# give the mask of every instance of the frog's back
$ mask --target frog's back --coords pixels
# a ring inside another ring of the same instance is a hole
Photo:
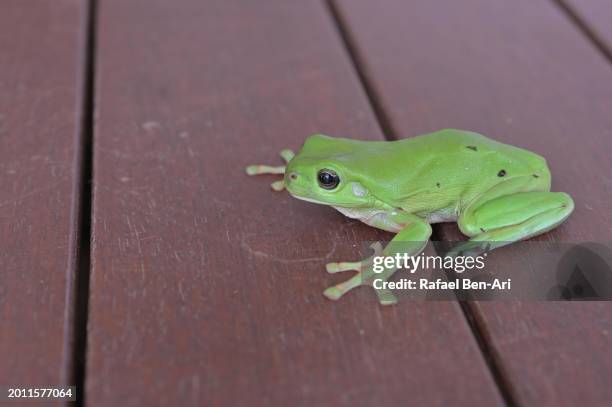
[[[501,165],[499,171],[504,170],[505,174],[518,175],[524,175],[537,171],[547,170],[546,160],[541,156],[533,152],[500,142],[474,132],[452,129],[444,129],[436,132],[398,141],[398,148],[404,156],[418,156],[425,160],[434,160],[438,157],[445,157],[447,162],[444,164],[449,164],[451,160],[457,162],[461,165],[479,163],[495,169],[495,164]]]
[[[428,150],[433,153],[438,154],[449,154],[468,153],[468,156],[478,152],[486,153],[491,152],[502,155],[511,156],[523,160],[525,164],[532,163],[539,165],[546,162],[542,157],[529,151],[491,139],[481,134],[475,132],[453,129],[445,129],[439,131],[411,138],[401,140],[397,142],[400,149],[405,148],[414,151],[420,150],[424,152]]]
[[[550,182],[550,173],[543,157],[529,151],[495,141],[477,133],[459,130],[448,129],[415,137],[389,142],[372,142],[343,139],[346,144],[344,152],[338,154],[338,158],[346,161],[349,168],[359,168],[352,178],[361,179],[372,191],[377,196],[387,196],[390,205],[409,209],[415,213],[426,211],[456,208],[472,200],[482,192],[511,177],[526,176],[537,178],[542,190],[549,188]]]
[[[402,205],[412,208],[416,211],[454,207],[459,207],[472,200],[481,193],[499,183],[512,177],[529,176],[535,178],[543,191],[550,187],[550,173],[544,158],[532,152],[493,140],[477,133],[459,130],[448,129],[398,142],[397,154],[407,160],[413,159],[414,163],[405,165],[405,170],[395,181],[403,191],[410,191],[407,197],[400,198]]]
[[[455,189],[470,184],[476,179],[486,182],[499,182],[498,177],[528,175],[547,177],[549,174],[545,159],[535,153],[496,141],[474,132],[451,129],[446,129],[432,133],[396,141],[365,141],[330,137],[319,135],[309,138],[300,154],[302,159],[321,160],[330,157],[347,164],[347,168],[357,169],[355,176],[363,176],[372,175],[373,181],[383,187],[390,185],[400,186],[404,191],[417,190],[431,187],[431,180],[436,180],[434,186],[444,183],[448,187]]]

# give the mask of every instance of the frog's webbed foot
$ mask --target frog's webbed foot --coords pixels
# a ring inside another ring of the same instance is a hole
[[[252,165],[246,167],[246,173],[251,176],[255,175],[270,174],[285,174],[286,166],[253,165]],[[294,156],[293,150],[285,149],[280,152],[280,155],[287,164]],[[281,191],[285,189],[285,185],[284,180],[280,180],[272,183],[271,186],[273,190],[277,191]]]
[[[323,294],[329,299],[333,300],[337,300],[352,289],[362,285],[368,285],[372,286],[374,279],[380,279],[384,281],[390,277],[395,270],[386,270],[381,274],[374,273],[373,268],[373,258],[382,254],[383,249],[381,244],[377,242],[370,246],[374,251],[374,255],[362,261],[356,262],[334,262],[326,264],[326,270],[330,273],[334,273],[351,270],[358,271],[353,277],[341,283],[326,289]],[[396,304],[397,300],[390,290],[382,289],[375,289],[376,293],[381,304],[386,305]]]

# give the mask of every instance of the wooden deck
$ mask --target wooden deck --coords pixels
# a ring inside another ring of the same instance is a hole
[[[317,132],[370,140],[398,139],[450,127],[474,130],[502,141],[544,153],[553,172],[553,189],[572,194],[577,208],[568,222],[538,240],[612,241],[612,30],[612,2],[601,0],[468,0],[464,2],[416,0],[247,1],[243,0],[102,0],[76,1],[4,0],[0,5],[0,329],[0,385],[77,384],[80,405],[101,406],[351,405],[600,406],[612,405],[612,304],[608,302],[489,302],[413,301],[386,308],[374,305],[370,290],[358,289],[335,304],[323,298],[322,289],[346,277],[326,274],[324,261],[356,258],[361,241],[390,239],[390,235],[341,216],[333,210],[272,193],[264,179],[254,180],[243,175],[246,164],[273,161],[281,148],[299,148],[305,136]],[[434,237],[440,241],[461,239],[455,224],[435,225]]]

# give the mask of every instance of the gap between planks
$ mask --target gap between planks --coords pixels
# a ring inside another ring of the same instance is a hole
[[[78,178],[78,201],[74,206],[73,210],[77,212],[78,225],[75,238],[76,246],[76,273],[73,291],[73,313],[71,369],[70,381],[76,388],[76,399],[75,406],[85,406],[85,382],[89,299],[90,289],[89,284],[91,268],[91,241],[92,209],[93,149],[95,97],[95,68],[97,11],[98,7],[97,0],[89,0],[86,5],[83,18],[84,23],[82,39],[83,55],[81,109],[81,120],[79,134],[79,149],[77,158]]]
[[[608,48],[603,38],[599,36],[596,30],[590,26],[586,20],[565,0],[551,0],[562,12],[570,21],[588,40],[609,62],[612,62],[612,50]]]

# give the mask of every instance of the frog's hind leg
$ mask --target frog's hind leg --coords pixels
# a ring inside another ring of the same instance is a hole
[[[276,174],[284,175],[287,166],[252,165],[246,167],[246,173],[249,175]],[[280,152],[281,158],[287,163],[293,158],[295,154],[290,149],[285,149]],[[285,185],[284,180],[280,180],[272,183],[271,186],[273,190],[277,191],[281,191],[285,189]]]
[[[461,245],[452,252],[470,250],[476,247],[486,247],[486,251],[517,241],[527,239],[554,229],[568,218],[574,207],[574,202],[568,194],[560,192],[551,192],[534,191],[530,192],[523,192],[497,197],[489,201],[484,202],[473,208],[469,208],[461,217],[458,222],[461,231],[471,238],[469,242]]]

